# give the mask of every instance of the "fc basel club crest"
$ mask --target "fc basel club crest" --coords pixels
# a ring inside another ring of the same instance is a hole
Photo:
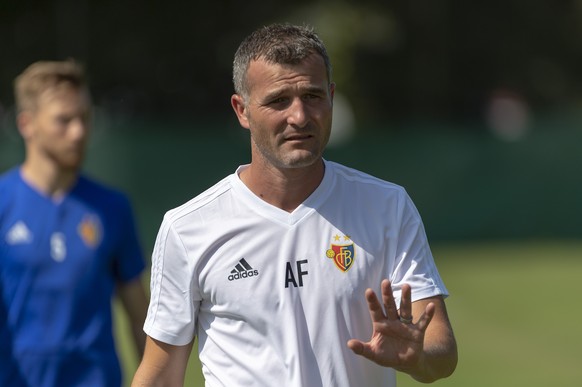
[[[78,226],[78,232],[80,236],[83,241],[88,247],[95,248],[99,243],[101,239],[101,228],[100,223],[98,217],[90,215],[86,215]]]
[[[355,249],[353,243],[345,244],[332,243],[330,247],[326,252],[327,257],[333,260],[337,268],[344,272],[348,271],[351,267],[354,261],[355,257]],[[342,238],[338,235],[335,235],[333,238],[335,242],[340,242]],[[351,241],[350,236],[343,236],[344,242]]]

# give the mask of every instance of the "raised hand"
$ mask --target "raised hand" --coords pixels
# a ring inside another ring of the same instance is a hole
[[[367,289],[365,295],[368,304],[373,326],[373,332],[370,341],[365,342],[355,339],[348,340],[347,345],[353,352],[375,362],[380,365],[393,368],[400,371],[413,374],[420,371],[423,366],[425,332],[435,313],[435,305],[431,302],[427,304],[421,316],[413,322],[411,295],[411,287],[405,283],[402,288],[400,310],[397,309],[392,290],[390,281],[385,279],[381,283],[382,299],[381,305],[373,289]]]

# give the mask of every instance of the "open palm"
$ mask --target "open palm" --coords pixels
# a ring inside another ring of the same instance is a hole
[[[372,289],[367,289],[365,295],[368,304],[373,326],[373,332],[369,342],[365,342],[355,339],[348,340],[347,346],[357,354],[363,356],[380,365],[393,368],[397,370],[406,372],[416,368],[420,361],[423,354],[423,343],[426,330],[434,314],[435,309],[434,304],[429,303],[420,317],[416,322],[412,323],[411,287],[403,284],[400,311],[396,307],[390,281],[384,280],[381,285],[383,306]]]

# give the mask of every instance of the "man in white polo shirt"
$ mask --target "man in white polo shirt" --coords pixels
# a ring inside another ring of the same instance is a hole
[[[256,30],[242,42],[235,55],[233,74],[235,92],[230,101],[242,127],[250,131],[252,161],[195,198],[165,214],[153,252],[150,307],[144,329],[148,336],[145,355],[134,378],[134,385],[182,385],[194,338],[198,335],[198,350],[207,386],[396,386],[396,371],[402,371],[425,383],[451,375],[457,364],[456,344],[445,306],[446,289],[436,269],[419,214],[404,188],[321,158],[331,132],[334,84],[331,80],[331,66],[323,43],[309,27],[275,24]]]

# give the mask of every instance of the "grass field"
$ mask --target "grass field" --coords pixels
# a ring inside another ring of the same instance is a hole
[[[582,332],[579,325],[582,320],[582,304],[579,299],[582,294],[582,242],[554,242],[522,241],[518,242],[491,242],[433,245],[435,258],[451,295],[447,303],[459,346],[459,362],[455,375],[432,384],[438,387],[518,387],[579,386],[582,379],[581,361]],[[120,338],[120,348],[128,380],[134,371],[138,360],[128,352],[124,323],[120,316],[117,320],[117,328]],[[193,353],[185,386],[203,386],[197,355]],[[399,387],[421,386],[406,375],[399,375]]]

